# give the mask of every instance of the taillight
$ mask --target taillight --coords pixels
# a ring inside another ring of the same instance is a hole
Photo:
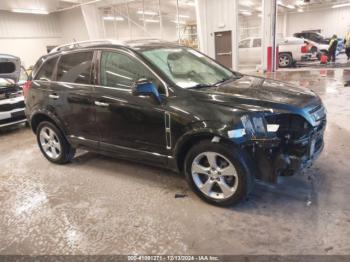
[[[28,82],[27,80],[23,86],[23,93],[24,97],[27,97],[29,93],[29,90],[32,84],[32,81],[28,80]]]
[[[301,47],[301,53],[308,53],[309,51],[309,49],[307,45],[305,45]]]

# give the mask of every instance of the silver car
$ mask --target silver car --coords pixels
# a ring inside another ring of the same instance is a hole
[[[25,108],[24,99],[22,89],[19,83],[21,72],[21,63],[20,58],[10,55],[4,54],[0,54],[0,128],[12,125],[21,123],[25,123],[27,120],[24,112]]]

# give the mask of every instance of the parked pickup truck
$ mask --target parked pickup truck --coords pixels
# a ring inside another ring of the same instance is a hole
[[[0,54],[0,128],[12,125],[26,122],[26,117],[24,112],[25,108],[23,93],[21,88],[18,83],[20,77],[21,69],[21,62],[19,58],[11,55]]]
[[[283,68],[292,66],[296,62],[307,60],[311,59],[312,54],[307,51],[306,44],[302,39],[293,37],[289,37],[282,39],[278,39],[279,55],[279,67]],[[239,60],[240,64],[259,64],[261,61],[262,48],[261,47],[261,37],[251,37],[243,39],[239,42]]]

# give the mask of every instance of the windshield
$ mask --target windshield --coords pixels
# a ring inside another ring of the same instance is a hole
[[[5,78],[0,78],[0,87],[7,87],[14,86],[15,84],[14,80]]]
[[[315,39],[319,40],[323,40],[326,38],[324,36],[319,33],[315,33],[314,37],[315,35]]]
[[[182,88],[193,88],[198,87],[211,86],[225,81],[237,77],[234,73],[198,52],[192,49],[181,47],[177,47],[175,48],[164,48],[148,50],[142,52],[143,56],[156,67],[178,86]]]

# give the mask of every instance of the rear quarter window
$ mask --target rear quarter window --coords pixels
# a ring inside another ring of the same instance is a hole
[[[53,78],[53,74],[55,66],[57,62],[58,57],[54,57],[56,58],[52,58],[44,62],[35,78],[35,80],[48,81],[52,80]]]

